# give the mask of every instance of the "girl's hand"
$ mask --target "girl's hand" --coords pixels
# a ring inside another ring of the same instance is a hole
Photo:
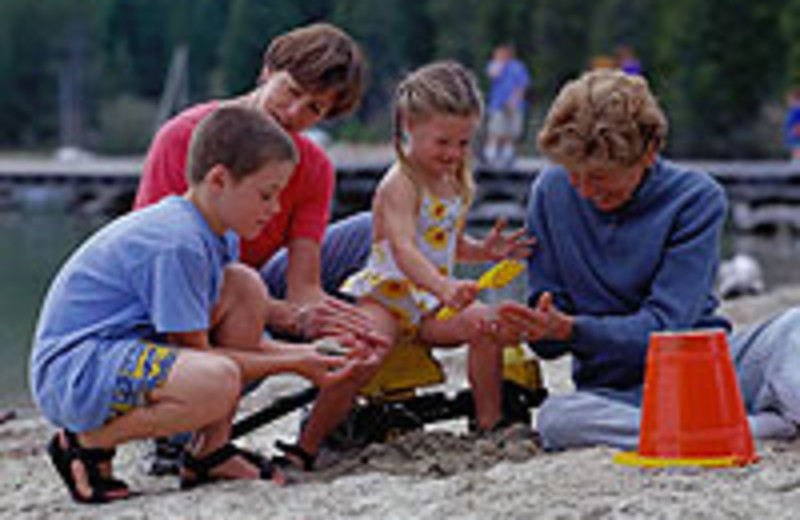
[[[440,299],[444,307],[449,307],[455,310],[460,310],[466,307],[476,299],[479,289],[477,282],[470,280],[463,280],[449,279],[445,290]]]
[[[526,230],[523,228],[509,234],[502,234],[508,222],[501,218],[496,221],[492,229],[483,240],[483,248],[484,254],[487,260],[496,261],[508,258],[520,259],[531,255],[530,247],[535,243],[535,238],[526,236]]]

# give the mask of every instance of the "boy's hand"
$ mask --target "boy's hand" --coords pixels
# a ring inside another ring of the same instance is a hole
[[[334,338],[330,337],[326,337],[316,341],[313,344],[317,353],[321,355],[337,357],[346,357],[351,353],[351,349],[347,348]]]
[[[321,388],[334,384],[352,377],[355,364],[345,357],[321,355],[315,352],[309,352],[298,361],[297,368],[297,373],[302,376],[308,379],[315,385]]]
[[[303,353],[303,357],[300,361],[297,372],[310,380],[319,387],[334,385],[343,381],[357,379],[361,380],[368,379],[377,369],[386,350],[384,343],[378,344],[369,342],[352,335],[341,335],[335,338],[331,337],[323,338],[311,344],[292,347]]]

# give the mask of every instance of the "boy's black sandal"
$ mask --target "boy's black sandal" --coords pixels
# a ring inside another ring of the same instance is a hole
[[[75,501],[83,503],[97,504],[127,498],[128,487],[126,483],[118,479],[105,477],[101,473],[99,465],[112,459],[116,453],[114,449],[85,448],[80,445],[74,433],[64,430],[63,434],[64,446],[62,445],[60,432],[55,434],[48,445],[48,453],[53,464]],[[77,460],[83,465],[86,473],[91,493],[87,498],[79,493],[73,472],[72,463]]]
[[[211,475],[211,471],[234,456],[241,456],[259,469],[259,477],[263,480],[272,480],[276,469],[269,459],[257,453],[237,447],[233,443],[229,443],[204,457],[196,457],[188,452],[184,452],[182,459],[183,468],[191,472],[193,476],[180,475],[180,489],[188,490],[201,485],[218,481],[222,479]]]
[[[283,452],[283,455],[274,456],[272,460],[275,464],[282,468],[298,467],[296,463],[290,459],[293,457],[300,462],[299,468],[306,472],[310,472],[314,470],[316,460],[316,456],[309,453],[297,444],[292,444],[277,440],[275,443],[275,447]]]
[[[81,448],[88,459],[96,461],[98,464],[105,463],[110,463],[116,455],[116,448],[105,449],[103,448],[95,448],[89,449],[85,448]],[[105,489],[107,491],[128,491],[129,489],[127,483],[119,479],[112,477],[106,477],[100,474],[101,484]],[[78,442],[76,438],[74,442]]]

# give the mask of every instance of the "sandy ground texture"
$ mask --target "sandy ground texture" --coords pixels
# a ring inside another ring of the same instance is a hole
[[[143,470],[147,446],[139,442],[122,447],[116,461],[118,474],[138,493],[132,499],[101,506],[74,505],[45,456],[44,447],[53,430],[32,411],[18,411],[17,416],[0,424],[0,517],[13,519],[86,518],[164,519],[238,519],[261,518],[311,519],[360,518],[369,519],[450,518],[483,519],[543,518],[556,519],[644,518],[682,519],[687,518],[799,518],[800,501],[800,441],[759,445],[761,461],[748,467],[717,470],[680,469],[642,470],[613,464],[613,449],[597,448],[558,453],[541,453],[529,429],[518,427],[487,439],[468,435],[464,421],[453,421],[342,457],[328,460],[325,469],[299,483],[282,488],[266,482],[226,482],[181,493],[174,477],[148,477]],[[726,304],[725,311],[743,326],[774,312],[800,301],[800,287]],[[243,445],[269,454],[276,439],[292,440],[298,428],[299,412],[253,432],[241,441]],[[267,403],[276,394],[296,389],[300,383],[293,378],[275,379],[244,402],[245,411]],[[566,361],[545,364],[546,383],[551,393],[570,390]],[[442,357],[449,376],[449,389],[457,388],[463,377],[463,350]]]

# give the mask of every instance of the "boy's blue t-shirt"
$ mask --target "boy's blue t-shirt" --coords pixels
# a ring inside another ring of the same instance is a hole
[[[80,432],[100,427],[107,415],[117,374],[129,347],[141,339],[158,340],[168,333],[208,330],[212,306],[218,301],[224,266],[238,257],[238,238],[231,231],[221,236],[212,230],[196,207],[184,198],[172,196],[157,204],[117,219],[88,239],[66,262],[52,283],[44,302],[37,325],[31,361],[31,385],[34,399],[44,415],[56,425]]]

